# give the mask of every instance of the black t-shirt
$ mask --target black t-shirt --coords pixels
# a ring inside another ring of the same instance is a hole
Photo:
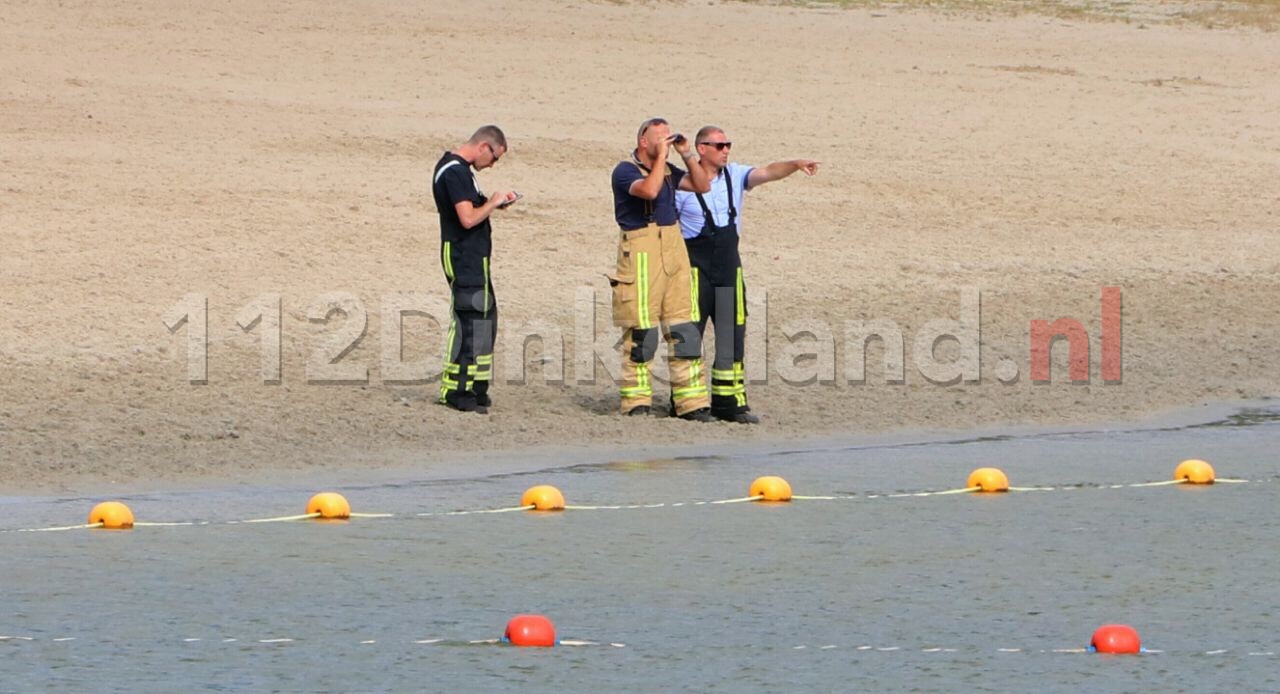
[[[484,269],[484,259],[491,255],[491,224],[488,218],[470,229],[463,228],[455,207],[458,202],[469,201],[479,208],[489,200],[482,192],[468,162],[456,153],[446,152],[436,165],[433,175],[433,195],[440,219],[442,253],[447,249],[450,257],[442,259],[448,279],[468,284],[487,283],[487,274]]]
[[[615,204],[615,218],[620,228],[625,231],[643,228],[653,221],[661,226],[678,225],[679,217],[675,203],[675,192],[686,171],[667,163],[668,171],[657,198],[651,201],[631,195],[630,188],[635,181],[645,179],[648,173],[634,159],[620,162],[612,172],[612,186]]]

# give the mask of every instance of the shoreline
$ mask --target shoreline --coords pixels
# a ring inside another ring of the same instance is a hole
[[[769,455],[810,451],[839,451],[970,442],[994,437],[1016,439],[1058,435],[1148,431],[1185,428],[1225,421],[1231,415],[1253,409],[1274,410],[1280,407],[1280,396],[1257,399],[1207,402],[1194,406],[1151,412],[1133,420],[1062,425],[993,425],[962,429],[908,429],[871,434],[778,437],[743,443],[709,442],[679,445],[646,445],[631,449],[612,444],[583,444],[568,446],[540,446],[479,452],[436,451],[416,453],[403,450],[390,451],[362,459],[354,458],[348,467],[292,468],[285,466],[244,476],[233,483],[213,476],[166,480],[157,484],[111,483],[91,478],[67,483],[71,490],[62,493],[38,488],[0,490],[0,504],[38,503],[76,498],[108,499],[205,493],[234,494],[237,490],[270,488],[340,492],[393,485],[407,485],[514,476],[531,476],[542,471],[560,471],[572,467],[628,460],[653,460],[743,455]],[[304,472],[314,483],[309,488],[296,481]],[[420,455],[414,463],[405,460]],[[445,465],[441,459],[455,458]]]

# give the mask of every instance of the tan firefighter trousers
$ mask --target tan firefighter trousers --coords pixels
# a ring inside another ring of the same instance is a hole
[[[620,232],[616,273],[609,277],[613,290],[613,316],[615,325],[624,329],[622,349],[621,410],[624,414],[635,408],[652,404],[651,368],[660,336],[668,343],[669,368],[675,413],[680,415],[710,406],[701,357],[701,335],[691,317],[693,306],[690,265],[685,244],[677,225],[662,227],[652,224],[646,228]]]

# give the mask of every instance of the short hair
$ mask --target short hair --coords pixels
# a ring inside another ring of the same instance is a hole
[[[669,122],[665,119],[661,117],[654,117],[644,121],[639,128],[636,137],[637,141],[643,136],[649,128],[658,125],[669,125]]]
[[[470,144],[488,143],[495,147],[499,147],[505,150],[507,146],[505,135],[501,129],[495,125],[486,125],[477,129],[468,142]]]
[[[705,140],[705,138],[714,133],[719,133],[724,134],[725,131],[720,127],[712,125],[705,125],[696,133],[695,142],[701,142]]]

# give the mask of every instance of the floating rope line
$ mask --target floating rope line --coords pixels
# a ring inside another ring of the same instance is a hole
[[[120,502],[105,502],[95,507],[87,524],[40,528],[0,529],[0,533],[17,532],[47,532],[102,528],[111,529],[127,529],[133,527],[175,527],[272,523],[320,519],[336,520],[397,518],[411,515],[419,518],[495,514],[531,511],[565,511],[641,510],[695,506],[713,506],[763,501],[774,502],[805,501],[844,501],[868,499],[899,499],[997,492],[1041,492],[1092,489],[1140,488],[1213,483],[1241,484],[1274,481],[1270,479],[1253,480],[1224,478],[1216,479],[1203,461],[1184,461],[1183,466],[1196,462],[1201,466],[1189,468],[1186,474],[1201,473],[1208,476],[1201,479],[1185,475],[1176,479],[1148,482],[1104,485],[1083,483],[1051,486],[1010,486],[1003,472],[992,468],[983,468],[974,472],[965,488],[908,492],[819,495],[791,495],[790,484],[778,477],[763,477],[756,480],[749,496],[726,499],[627,504],[566,505],[559,490],[545,484],[528,490],[520,506],[502,508],[425,512],[413,514],[381,513],[352,513],[345,498],[334,492],[317,493],[308,505],[309,513],[277,517],[219,521],[162,521],[133,522],[132,512]]]
[[[791,650],[809,650],[826,651],[846,649],[863,652],[890,653],[922,653],[926,654],[991,652],[1005,654],[1093,654],[1095,650],[1089,647],[1053,648],[1018,647],[1009,646],[990,649],[975,647],[945,647],[941,646],[909,647],[892,645],[878,646],[864,643],[854,646],[835,643],[817,644],[799,644],[791,646]],[[283,644],[305,644],[310,641],[305,638],[281,637],[256,638],[218,637],[212,638],[186,637],[177,640],[183,643],[252,643],[268,645]],[[492,638],[463,640],[440,638],[410,639],[407,643],[417,645],[498,645],[508,643],[504,638]],[[1237,650],[1226,647],[1202,651],[1188,651],[1190,655],[1216,656],[1234,654],[1249,657],[1277,657],[1276,650]],[[21,635],[0,635],[0,642],[42,642],[66,643],[81,640],[76,636],[40,637]],[[619,648],[628,647],[626,643],[577,639],[558,639],[556,645],[581,647],[604,646]],[[385,645],[405,642],[395,639],[366,639],[355,641],[359,645]],[[1169,654],[1166,650],[1141,647],[1140,653],[1154,655]],[[92,639],[96,644],[101,639]]]

